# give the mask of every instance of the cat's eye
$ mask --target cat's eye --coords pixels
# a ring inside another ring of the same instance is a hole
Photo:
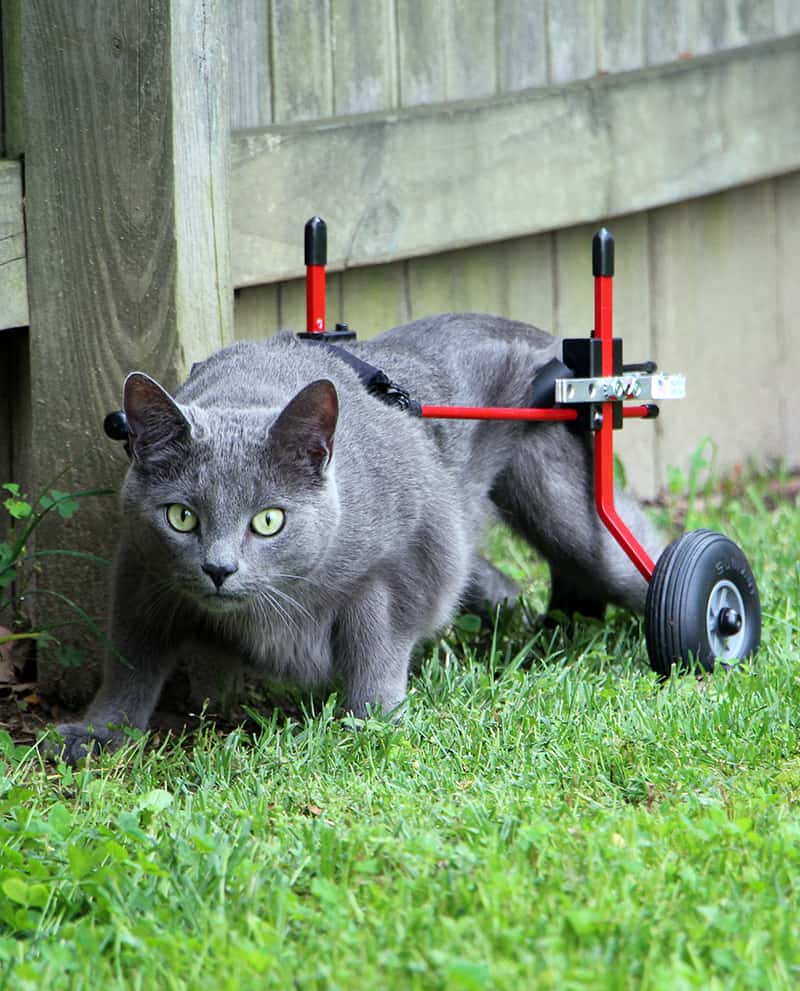
[[[174,503],[167,506],[166,511],[166,517],[169,524],[174,530],[183,533],[188,533],[196,529],[199,523],[197,515],[186,505],[179,503]]]
[[[252,519],[250,525],[253,532],[260,536],[268,537],[276,535],[283,527],[285,520],[285,515],[284,511],[278,508],[268,508],[256,513]]]

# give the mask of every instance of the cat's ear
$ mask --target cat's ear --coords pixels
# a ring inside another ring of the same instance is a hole
[[[127,376],[124,385],[124,407],[129,429],[131,453],[135,460],[145,463],[153,463],[171,458],[182,443],[189,439],[191,431],[190,424],[173,398],[153,379],[141,372],[133,372]]]
[[[338,415],[338,399],[336,390],[330,380],[316,380],[302,389],[285,407],[270,428],[269,435],[272,456],[280,460],[305,464],[320,476],[332,458],[334,436]]]

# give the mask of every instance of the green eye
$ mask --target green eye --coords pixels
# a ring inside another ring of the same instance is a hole
[[[285,515],[284,511],[278,508],[268,508],[259,512],[252,518],[250,526],[254,533],[260,536],[268,537],[276,535],[283,527],[285,520]]]
[[[167,505],[166,514],[167,520],[170,526],[175,530],[182,533],[187,533],[196,529],[199,523],[198,517],[188,506],[178,503]]]

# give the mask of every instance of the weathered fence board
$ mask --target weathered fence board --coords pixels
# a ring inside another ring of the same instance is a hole
[[[0,331],[7,328],[25,326],[28,322],[28,310],[24,223],[22,205],[21,167],[19,162],[0,161]]]
[[[404,0],[397,3],[397,38],[400,72],[399,89],[401,106],[407,107],[439,102],[447,98],[446,83],[447,5],[443,3],[431,3],[427,0]]]
[[[394,10],[392,0],[371,0],[370,4],[359,0],[331,0],[332,16],[333,76],[333,112],[337,115],[354,114],[383,110],[397,105],[398,101],[394,39],[395,33]]]
[[[687,374],[687,399],[670,405],[658,422],[663,452],[690,450],[708,434],[717,442],[720,465],[729,467],[755,456],[762,462],[785,454],[778,387],[773,387],[782,359],[776,327],[779,321],[776,275],[777,267],[774,205],[771,184],[763,183],[654,212],[652,219],[653,297],[652,319],[658,365],[665,370],[681,370]],[[663,478],[667,463],[660,461],[656,477]]]
[[[240,286],[300,276],[303,267],[297,249],[298,228],[309,215],[320,212],[329,222],[329,255],[332,268],[349,267],[437,252],[492,240],[502,240],[679,201],[800,167],[800,103],[785,96],[800,91],[800,36],[668,66],[483,102],[265,130],[235,136],[233,186],[234,280]]]
[[[644,20],[647,7],[638,0],[598,0],[597,8],[598,24],[598,49],[597,56],[598,70],[602,72],[618,72],[636,69],[645,64],[644,51]]]
[[[800,257],[800,173],[777,179],[774,184],[777,233],[776,250],[778,264],[775,274],[778,283],[777,368],[773,369],[773,376],[765,384],[766,389],[777,394],[781,428],[783,435],[782,454],[796,464],[800,464],[800,348],[797,341],[800,336],[800,281],[797,261]],[[758,330],[759,335],[768,335],[771,328],[766,324]]]
[[[532,87],[545,85],[548,80],[546,17],[546,0],[497,0],[496,32],[497,69],[498,87],[501,92],[512,92]]]
[[[560,0],[548,3],[548,26],[549,82],[558,85],[593,76],[597,70],[595,19],[595,0]]]
[[[30,0],[24,7],[23,22],[26,116],[26,193],[29,260],[31,390],[33,398],[30,476],[22,480],[28,491],[41,490],[61,469],[70,468],[58,487],[118,484],[126,458],[120,449],[102,436],[103,413],[118,407],[123,376],[138,366],[172,386],[194,358],[204,356],[232,337],[232,295],[227,267],[228,224],[224,178],[228,131],[224,12],[221,0],[176,0],[156,5],[145,1],[98,5],[90,0]],[[83,608],[102,616],[108,608],[107,575],[73,561],[68,568],[48,567],[43,583],[70,596],[78,587]],[[85,506],[70,528],[71,545],[108,554],[114,539],[114,507],[108,501]],[[65,686],[75,700],[86,695],[88,670]],[[60,670],[44,664],[43,677],[52,684]]]
[[[272,59],[273,113],[275,122],[294,122],[331,116],[333,109],[331,37],[330,32],[330,0],[292,0],[291,3],[272,2]]]
[[[237,129],[264,127],[272,122],[271,56],[270,15],[269,0],[229,0],[227,8],[229,20],[228,29],[228,39],[230,55],[230,119],[232,128]]]

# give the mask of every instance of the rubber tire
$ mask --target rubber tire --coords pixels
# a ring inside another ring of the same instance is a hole
[[[644,619],[646,643],[651,667],[664,678],[670,674],[673,664],[683,673],[693,670],[713,671],[716,660],[706,629],[706,618],[709,599],[715,586],[724,579],[734,584],[744,603],[745,637],[736,657],[719,663],[728,668],[757,652],[761,637],[761,611],[757,586],[746,557],[736,544],[721,534],[708,530],[696,530],[683,535],[668,546],[659,558],[648,588]]]

